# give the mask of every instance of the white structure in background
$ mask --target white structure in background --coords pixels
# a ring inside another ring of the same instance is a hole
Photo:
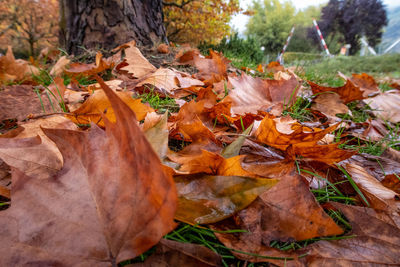
[[[286,42],[280,54],[278,54],[277,60],[282,66],[283,64],[283,55],[285,52],[293,35],[295,29],[295,25],[294,24],[290,32]]]
[[[313,23],[317,32],[318,35],[320,39],[321,44],[327,55],[331,57],[331,55],[328,48],[323,36],[320,30],[316,20],[317,19],[313,18]]]
[[[400,38],[396,41],[386,49],[386,50],[382,53],[385,54],[387,53],[397,45],[400,43]]]
[[[362,47],[360,52],[360,56],[365,56],[367,54],[367,50],[373,55],[377,55],[376,51],[370,46],[369,45],[364,35],[360,40],[362,45]]]

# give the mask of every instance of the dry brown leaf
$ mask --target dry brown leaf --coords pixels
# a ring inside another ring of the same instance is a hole
[[[351,81],[347,80],[345,85],[340,87],[324,87],[310,81],[308,81],[314,95],[326,92],[334,92],[340,95],[340,97],[343,101],[346,104],[353,101],[358,100],[364,99],[368,96],[363,96],[363,91]]]
[[[165,44],[161,43],[163,44],[161,44],[157,47],[157,51],[160,53],[167,54],[169,53],[169,46]]]
[[[336,129],[338,125],[336,124],[327,128],[324,130],[317,130],[310,132],[310,129],[301,125],[298,123],[291,123],[291,120],[287,123],[279,123],[282,127],[286,124],[285,128],[290,127],[291,131],[290,133],[283,133],[277,130],[277,123],[271,116],[267,115],[261,122],[255,134],[257,140],[263,143],[268,145],[282,150],[286,150],[290,145],[301,143],[309,143],[313,142],[315,144],[327,134],[331,132]]]
[[[168,151],[168,139],[169,133],[167,123],[168,112],[165,112],[163,116],[151,127],[147,126],[145,127],[150,127],[143,131],[147,139],[151,145],[153,149],[158,155],[161,160],[165,159]],[[146,115],[145,123],[149,124],[150,117]],[[148,113],[151,114],[155,114],[153,113]]]
[[[241,165],[241,160],[243,156],[237,156],[230,158],[226,159],[220,155],[216,153],[210,152],[202,149],[200,154],[190,155],[184,155],[179,153],[175,154],[170,154],[169,158],[173,161],[180,164],[179,172],[183,174],[189,174],[204,173],[213,175],[230,176],[259,177],[254,174],[243,169]]]
[[[351,114],[350,110],[349,109],[342,101],[337,93],[325,93],[318,95],[313,101],[314,103],[311,108],[319,111],[333,119],[335,121],[340,121],[342,120],[337,117],[336,118],[336,114]]]
[[[218,222],[229,217],[246,207],[255,200],[257,196],[269,189],[277,183],[277,179],[270,179],[233,176],[186,175],[188,176],[178,176],[174,177],[178,193],[178,207],[175,219],[191,224],[206,224]]]
[[[289,76],[289,79],[282,78],[278,80],[264,80],[260,78],[255,78],[249,75],[243,73],[240,77],[230,77],[228,78],[234,89],[230,91],[229,96],[232,103],[232,114],[241,114],[250,113],[257,114],[257,110],[266,110],[275,103],[283,103],[288,104],[293,102],[296,98],[297,92],[300,87],[300,85],[294,76]]]
[[[386,137],[389,133],[389,131],[381,120],[371,120],[371,119],[366,122],[368,126],[360,135],[353,133],[353,135],[367,141],[372,141],[376,142],[381,140]]]
[[[0,57],[0,84],[4,83],[15,82],[23,82],[32,81],[32,74],[36,75],[39,74],[39,70],[35,67],[31,65],[29,65],[27,61],[20,59],[15,60],[12,50],[11,46],[8,46],[8,49],[6,55]]]
[[[11,194],[10,189],[7,188],[7,187],[0,185],[0,196],[3,197],[10,199],[11,198]]]
[[[105,84],[115,91],[116,90],[125,90],[123,82],[123,80],[115,79],[114,80],[104,81]],[[93,91],[97,90],[101,90],[102,88],[100,84],[99,83],[95,83],[87,86],[86,90],[90,92]]]
[[[385,175],[391,174],[395,174],[400,173],[400,166],[399,161],[395,158],[398,151],[394,150],[393,151],[389,148],[380,156],[375,156],[367,154],[357,154],[351,157],[348,161],[353,164],[363,167],[368,173],[374,177],[379,181],[383,179]]]
[[[287,148],[286,152],[294,161],[297,155],[308,160],[313,160],[325,163],[330,165],[336,163],[340,162],[347,159],[351,157],[357,153],[356,151],[352,151],[340,149],[338,143],[329,144],[325,145],[319,145],[312,142],[308,142],[304,143],[297,143],[293,144]]]
[[[389,174],[388,176],[387,174],[381,182],[383,186],[392,190],[398,194],[400,194],[400,181],[399,177],[400,177],[398,174]]]
[[[55,65],[52,68],[49,73],[53,76],[58,76],[62,75],[67,66],[72,62],[65,56],[61,56],[63,57],[59,58]]]
[[[241,150],[241,154],[244,155],[244,158],[241,165],[246,170],[253,173],[263,177],[274,178],[279,178],[286,175],[290,173],[294,170],[295,165],[293,160],[287,159],[282,155],[281,156],[280,151],[274,151],[274,149],[269,147],[262,146],[250,140],[246,140]]]
[[[200,71],[196,76],[201,79],[206,80],[212,80],[212,83],[221,81],[225,77],[227,76],[227,72],[228,64],[231,62],[220,53],[210,50],[210,55],[204,58],[197,55],[193,57],[194,66]]]
[[[171,267],[175,266],[196,267],[217,267],[222,266],[222,261],[221,256],[207,248],[201,245],[171,241],[173,240],[162,239],[158,245],[157,244],[156,250],[151,256],[147,258],[145,262],[132,265],[132,267]]]
[[[140,51],[136,46],[136,41],[132,41],[120,46],[119,48],[125,50],[125,57],[123,62],[116,67],[118,71],[126,72],[136,78],[141,78],[148,74],[152,73],[157,69],[144,57]]]
[[[35,90],[35,88],[30,85],[15,85],[13,86],[7,86],[3,87],[3,90],[0,90],[0,120],[11,119],[17,119],[21,121],[28,117],[28,115],[33,114],[40,114],[52,112],[57,112],[62,111],[57,103],[50,102],[51,97],[44,91],[43,93],[39,93],[39,97]]]
[[[374,97],[362,100],[372,108],[374,115],[384,120],[387,120],[393,123],[397,123],[400,122],[400,95],[398,91],[391,90],[380,94]]]
[[[280,63],[276,61],[271,61],[267,66],[265,72],[270,72],[274,73],[276,72],[283,71],[286,69],[281,65],[280,64]]]
[[[54,77],[53,83],[48,86],[48,88],[47,88],[51,98],[54,105],[64,105],[64,95],[67,89],[64,84],[64,80],[60,77],[56,77],[55,79]]]
[[[73,111],[74,115],[65,115],[74,122],[80,124],[85,124],[94,123],[101,127],[105,127],[105,123],[101,114],[105,113],[105,117],[112,122],[115,122],[115,114],[110,102],[103,91],[97,90],[77,109]],[[148,106],[141,103],[141,99],[134,99],[131,92],[118,92],[117,90],[116,94],[135,112],[137,120],[140,121],[145,118],[147,113],[155,111]],[[107,86],[104,82],[104,84],[100,83],[103,86]]]
[[[338,203],[330,203],[335,207],[339,209],[346,217],[349,220],[353,230],[347,235],[352,237],[343,240],[327,241],[320,241],[311,245],[297,253],[308,253],[305,258],[300,259],[305,266],[396,266],[400,265],[399,250],[400,252],[400,232],[394,220],[400,221],[399,216],[393,215],[389,216],[383,212],[374,211],[373,209],[351,206]]]
[[[63,170],[53,177],[42,179],[27,176],[16,169],[13,170],[12,203],[10,208],[0,213],[0,227],[2,236],[0,262],[2,266],[46,265],[71,266],[109,266],[136,257],[154,245],[175,226],[173,219],[176,207],[176,192],[172,178],[164,173],[161,163],[137,125],[133,111],[109,88],[104,86],[105,91],[111,102],[117,118],[117,124],[106,122],[106,132],[95,126],[88,133],[68,130],[44,129],[45,134],[54,142],[63,154],[64,162]]]
[[[43,132],[41,127],[47,127],[55,129],[76,129],[76,127],[71,121],[60,115],[41,119],[40,119],[20,125],[23,130],[18,129],[14,130],[15,134],[9,131],[7,135],[13,136],[13,138],[0,138],[0,156],[8,165],[18,169],[22,172],[29,176],[35,177],[39,179],[43,179],[48,178],[56,174],[63,167],[63,161],[61,153],[56,146]]]
[[[153,73],[147,76],[144,80],[137,84],[136,90],[145,91],[152,91],[155,89],[159,91],[163,95],[169,95],[173,94],[173,91],[179,88],[185,88],[193,86],[201,86],[205,84],[197,79],[195,79],[188,77],[183,77],[180,72],[175,71],[170,69],[163,68],[159,68]]]
[[[352,74],[351,78],[346,77],[346,76],[339,72],[339,76],[340,76],[346,80],[349,79],[354,85],[358,86],[363,93],[364,98],[365,97],[369,97],[377,94],[381,91],[380,90],[378,85],[373,77],[365,73],[359,74]]]
[[[350,174],[352,178],[357,185],[364,194],[366,198],[369,203],[364,203],[375,209],[386,210],[392,209],[397,210],[395,198],[399,199],[399,195],[395,192],[382,185],[377,179],[372,176],[363,168],[357,165],[353,164],[346,164],[345,167],[346,171]]]
[[[69,69],[65,70],[65,73],[75,76],[90,76],[95,75],[104,71],[108,69],[112,69],[116,63],[111,60],[107,59],[104,59],[101,53],[97,52],[96,56],[96,60],[95,63],[90,64],[80,63],[71,63]]]
[[[170,134],[173,138],[181,140],[182,139],[196,143],[203,144],[211,142],[218,144],[221,144],[216,139],[212,131],[201,121],[199,117],[203,113],[204,109],[205,101],[195,102],[193,99],[192,101],[184,104],[180,109],[178,114],[174,119],[175,122]]]
[[[313,195],[309,190],[308,185],[302,178],[296,175],[285,175],[280,182],[269,190],[261,195],[247,208],[241,211],[231,219],[225,220],[213,225],[212,228],[217,230],[240,229],[245,229],[250,232],[233,234],[215,233],[219,240],[226,246],[235,249],[234,255],[243,260],[249,260],[253,262],[270,261],[269,259],[244,254],[237,252],[237,250],[256,254],[263,256],[282,257],[293,256],[283,251],[276,250],[269,247],[271,241],[276,240],[284,241],[301,240],[320,236],[339,235],[344,232],[324,211],[316,201]],[[271,262],[277,264],[276,260]]]

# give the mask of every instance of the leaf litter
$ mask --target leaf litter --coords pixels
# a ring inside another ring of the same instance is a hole
[[[232,68],[222,53],[212,51],[204,58],[197,49],[164,47],[158,53],[176,53],[176,60],[157,69],[141,53],[133,41],[117,47],[108,59],[98,52],[94,64],[70,63],[71,59],[62,56],[54,66],[40,66],[49,70],[50,84],[39,88],[31,77],[38,71],[27,62],[14,59],[11,48],[0,59],[1,104],[2,121],[16,120],[18,127],[0,136],[1,179],[0,196],[7,209],[0,211],[0,226],[2,237],[1,265],[10,266],[32,264],[70,266],[114,266],[128,262],[145,252],[148,258],[137,265],[172,264],[194,266],[220,266],[231,261],[215,253],[219,247],[227,250],[238,259],[253,262],[268,262],[275,265],[318,266],[366,264],[399,265],[399,184],[398,119],[400,112],[396,101],[400,96],[398,91],[380,92],[375,78],[366,74],[353,74],[351,78],[338,74],[346,81],[343,87],[330,87],[303,80],[276,62],[244,73]],[[169,240],[177,231],[177,221],[201,230],[221,242],[191,244],[181,235],[183,243]],[[299,96],[313,103],[304,112],[314,114],[305,121],[299,121],[293,112]],[[152,107],[139,97],[147,92],[170,103]],[[175,70],[180,65],[193,66],[198,72],[190,73]],[[350,120],[360,112],[369,117],[368,121],[356,122]],[[365,113],[362,101],[370,106],[373,112]],[[79,80],[83,77],[97,83],[89,85]],[[381,149],[374,155],[359,153]],[[259,73],[256,78],[248,73]]]

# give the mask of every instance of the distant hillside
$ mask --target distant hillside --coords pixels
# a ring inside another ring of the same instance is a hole
[[[387,27],[383,36],[382,45],[382,52],[394,42],[400,38],[400,6],[396,6],[398,7],[389,8],[388,11],[388,15],[389,23]],[[390,52],[395,52],[400,53],[400,44],[399,44]]]

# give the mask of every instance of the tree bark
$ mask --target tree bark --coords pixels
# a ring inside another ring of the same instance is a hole
[[[65,47],[66,51],[76,55],[82,53],[82,47],[99,49],[100,48],[108,50],[131,40],[135,40],[138,44],[145,45],[153,45],[166,40],[166,33],[163,23],[162,0],[60,0],[60,45]]]

